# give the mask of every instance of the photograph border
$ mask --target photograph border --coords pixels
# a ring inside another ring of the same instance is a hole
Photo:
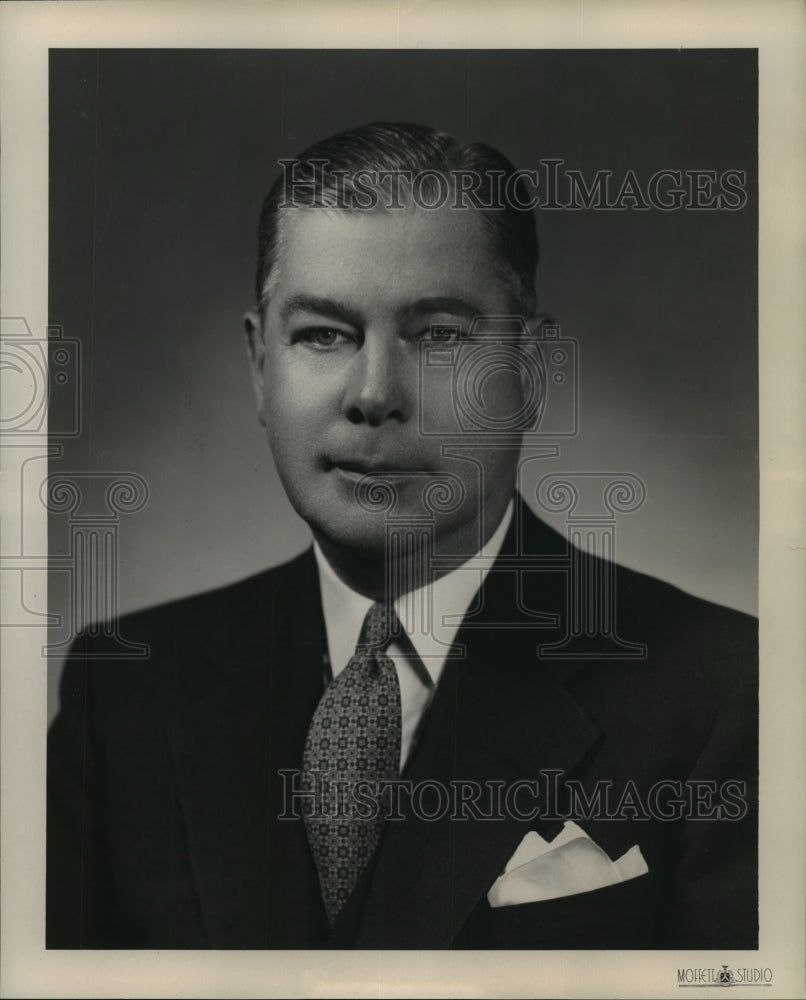
[[[759,56],[760,602],[761,691],[760,946],[757,952],[335,952],[47,952],[44,948],[44,843],[46,664],[39,651],[47,641],[46,628],[2,629],[0,860],[2,868],[0,996],[405,996],[678,996],[676,969],[682,967],[763,967],[773,970],[764,997],[804,996],[805,801],[804,792],[806,674],[803,670],[806,626],[803,619],[806,420],[804,309],[804,121],[806,14],[797,0],[634,2],[506,2],[495,5],[429,0],[329,3],[135,2],[6,2],[0,10],[0,103],[2,254],[2,317],[23,316],[34,332],[48,326],[48,48],[486,48],[758,48]],[[21,523],[23,501],[9,474],[0,488],[0,509],[7,524]],[[28,551],[47,552],[47,523],[43,512],[25,523]],[[9,447],[2,457],[6,472],[26,458],[26,449]],[[693,987],[684,996],[712,995],[714,987]],[[0,592],[4,609],[17,595]]]

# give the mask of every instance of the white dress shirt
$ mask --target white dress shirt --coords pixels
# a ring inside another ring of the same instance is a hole
[[[489,571],[491,561],[485,567],[473,566],[471,560],[431,584],[402,596],[395,601],[395,609],[417,655],[395,643],[390,644],[386,654],[395,662],[401,693],[402,728],[400,765],[402,770],[413,748],[421,721],[432,698],[451,646],[464,616]],[[334,572],[318,545],[313,543],[318,567],[331,670],[334,678],[344,669],[353,655],[365,616],[374,602],[350,589]],[[491,560],[498,556],[513,515],[514,504],[511,500],[498,528],[478,554]]]

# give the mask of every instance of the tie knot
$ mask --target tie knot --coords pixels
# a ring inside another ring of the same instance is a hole
[[[366,614],[358,640],[356,653],[366,652],[383,653],[395,638],[400,634],[401,626],[393,605],[377,602],[370,607]]]

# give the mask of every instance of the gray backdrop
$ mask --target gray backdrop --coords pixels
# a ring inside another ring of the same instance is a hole
[[[144,510],[121,519],[119,603],[122,612],[225,583],[292,556],[308,544],[308,532],[285,500],[254,412],[240,316],[252,304],[256,218],[280,156],[290,156],[320,137],[371,120],[420,121],[499,148],[520,167],[537,168],[540,160],[556,156],[591,178],[598,168],[646,179],[658,169],[746,170],[749,201],[741,211],[537,211],[542,255],[537,285],[541,303],[580,344],[582,431],[545,470],[633,472],[647,484],[647,502],[617,524],[617,559],[707,598],[755,613],[757,556],[757,341],[756,54],[754,50],[640,51],[198,51],[54,50],[50,61],[50,321],[82,343],[82,435],[66,440],[50,471],[136,472],[147,482],[151,496]],[[51,573],[50,610],[69,619],[70,573]],[[64,551],[69,534],[65,514],[50,517],[51,552]],[[59,401],[54,398],[50,426],[59,426]]]

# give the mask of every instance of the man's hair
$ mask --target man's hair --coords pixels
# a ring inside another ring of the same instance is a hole
[[[334,135],[311,146],[294,159],[281,161],[284,169],[271,188],[262,207],[258,228],[257,301],[261,310],[265,309],[271,293],[272,281],[281,255],[282,233],[279,214],[288,207],[305,208],[325,207],[352,211],[402,208],[412,203],[415,182],[422,198],[432,198],[430,208],[449,187],[453,195],[446,203],[482,214],[500,276],[511,288],[513,309],[528,318],[536,311],[535,273],[538,260],[538,243],[533,211],[518,206],[529,203],[523,180],[509,160],[492,147],[478,143],[463,145],[450,135],[418,124],[381,122],[369,124]],[[459,202],[456,181],[460,174],[474,186],[472,192],[463,191]],[[398,186],[396,195],[383,185],[393,175]],[[366,197],[372,188],[375,197]]]

